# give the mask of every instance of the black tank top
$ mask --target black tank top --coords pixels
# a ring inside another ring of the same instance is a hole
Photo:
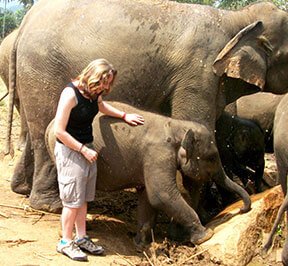
[[[99,111],[98,106],[98,95],[95,100],[91,100],[84,97],[79,90],[78,90],[71,81],[67,86],[74,89],[77,100],[77,105],[73,108],[72,108],[66,129],[66,131],[70,134],[76,139],[83,144],[92,142],[93,140],[92,123],[94,118]]]

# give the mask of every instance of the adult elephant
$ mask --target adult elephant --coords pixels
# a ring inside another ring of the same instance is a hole
[[[55,168],[48,155],[44,142],[44,130],[55,114],[56,105],[62,88],[92,60],[96,58],[107,58],[120,71],[113,91],[107,99],[121,101],[180,119],[197,121],[204,124],[213,132],[216,119],[227,104],[246,94],[254,93],[261,90],[280,94],[288,91],[288,79],[287,75],[288,65],[288,14],[269,3],[260,3],[235,11],[220,10],[207,6],[176,3],[172,1],[104,0],[93,1],[87,0],[72,1],[58,0],[53,1],[41,0],[31,8],[21,25],[18,37],[15,43],[13,57],[20,97],[25,110],[35,161],[33,171],[33,185],[30,195],[30,203],[33,208],[57,212],[59,205]],[[24,164],[20,159],[19,166],[13,176],[13,180],[22,180],[27,171]],[[31,152],[26,149],[22,157]],[[17,186],[12,186],[13,191],[17,191]]]
[[[14,42],[18,34],[18,29],[16,29],[4,38],[0,46],[0,77],[3,81],[7,89],[7,93],[8,93],[9,85],[9,72],[10,54],[11,54]],[[21,106],[17,92],[16,91],[15,100],[15,105],[20,115],[21,122],[21,129],[18,144],[18,149],[21,150],[24,148],[26,137],[28,130],[24,115],[21,115],[23,111]],[[11,135],[10,128],[7,133],[8,138],[10,138],[10,133]],[[7,148],[6,146],[6,150],[8,150]]]
[[[274,149],[276,160],[277,167],[278,171],[278,178],[281,185],[282,190],[285,197],[283,202],[279,209],[277,216],[274,222],[273,227],[270,233],[267,241],[264,246],[264,250],[266,251],[270,248],[272,244],[273,236],[277,230],[278,225],[283,217],[284,212],[286,211],[286,215],[288,218],[288,202],[287,185],[288,163],[288,137],[287,133],[288,127],[288,94],[286,94],[280,102],[276,110],[274,122]],[[282,253],[282,259],[283,265],[288,266],[288,236],[286,231],[286,237]]]

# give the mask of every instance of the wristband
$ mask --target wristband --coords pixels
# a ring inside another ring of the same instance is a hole
[[[122,119],[125,120],[126,116],[126,112],[124,112],[123,116],[122,114]]]
[[[84,146],[84,144],[82,144],[78,152],[81,153],[82,149]]]

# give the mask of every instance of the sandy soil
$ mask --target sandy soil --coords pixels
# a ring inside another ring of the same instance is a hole
[[[95,202],[89,205],[87,220],[89,234],[93,240],[105,248],[105,256],[89,256],[89,261],[85,265],[186,265],[222,265],[221,263],[211,261],[208,253],[200,247],[194,247],[190,245],[181,245],[168,241],[165,237],[169,219],[164,215],[160,216],[154,233],[155,241],[148,249],[141,253],[136,251],[133,242],[133,237],[136,231],[136,194],[132,191],[124,191],[116,193],[97,193]],[[1,171],[0,178],[0,257],[1,265],[68,265],[77,265],[81,262],[74,262],[62,255],[57,253],[55,247],[60,238],[60,215],[41,212],[30,208],[28,198],[22,195],[13,193],[10,188],[10,183],[14,168],[21,152],[15,149],[14,157],[4,156],[3,151],[6,128],[6,121],[7,99],[0,103],[0,167]],[[264,261],[260,258],[256,258],[250,265],[256,266],[265,265],[282,265],[275,262],[275,254],[271,258]],[[14,111],[13,142],[16,147],[19,131],[19,115]],[[0,84],[0,96],[4,94]]]

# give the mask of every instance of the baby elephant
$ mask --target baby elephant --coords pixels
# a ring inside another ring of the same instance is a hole
[[[281,220],[285,211],[288,219],[287,210],[288,212],[288,202],[287,185],[288,163],[288,133],[287,135],[288,127],[288,94],[286,94],[281,100],[276,110],[274,121],[274,152],[275,154],[278,173],[278,179],[281,185],[282,190],[285,197],[283,202],[279,209],[277,216],[269,236],[264,248],[265,253],[271,247],[272,243],[273,236],[277,229],[277,227]],[[286,266],[288,266],[288,238],[286,234],[285,243],[283,247],[282,256],[282,263]]]
[[[252,192],[261,192],[262,181],[264,172],[265,162],[265,153],[264,132],[257,123],[251,120],[238,117],[225,112],[224,112],[217,121],[216,126],[216,141],[222,163],[228,176],[233,180],[233,175],[238,176],[242,182],[244,186],[248,186],[248,180],[255,184]]]
[[[138,212],[138,230],[135,239],[136,244],[141,247],[151,242],[151,233],[156,221],[157,210],[161,210],[178,223],[186,228],[187,240],[199,245],[213,236],[212,230],[205,228],[201,223],[197,214],[184,200],[176,185],[176,171],[178,170],[185,176],[190,178],[196,182],[204,182],[212,178],[218,184],[240,195],[244,202],[243,212],[249,211],[251,203],[248,193],[241,187],[229,179],[223,172],[214,139],[213,135],[201,124],[189,121],[177,120],[136,109],[123,103],[111,102],[112,105],[128,113],[140,113],[145,119],[144,126],[132,127],[118,119],[98,114],[93,123],[94,145],[99,154],[97,162],[98,173],[97,178],[97,190],[106,191],[113,191],[136,187],[139,195]],[[55,140],[52,121],[46,131],[46,141],[52,160]]]

